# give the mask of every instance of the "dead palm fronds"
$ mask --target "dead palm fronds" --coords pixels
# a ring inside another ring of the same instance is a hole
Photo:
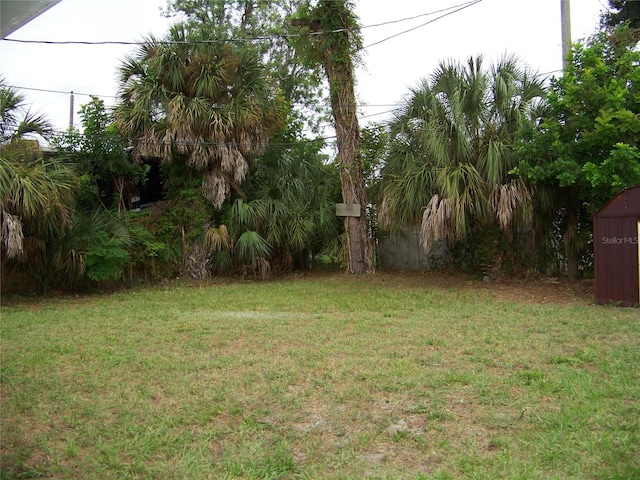
[[[454,239],[454,229],[452,223],[452,208],[449,200],[436,194],[432,198],[423,212],[420,235],[421,243],[424,249],[427,254],[431,252],[434,245],[439,242],[447,243]]]
[[[257,53],[227,44],[178,44],[164,43],[151,38],[144,42],[136,56],[125,60],[121,67],[121,103],[115,111],[116,122],[127,135],[138,140],[134,154],[161,156],[167,162],[182,161],[190,168],[204,172],[203,190],[206,197],[218,209],[232,190],[244,180],[255,157],[263,151],[268,139],[280,126],[285,118],[282,100],[268,83],[264,68]],[[173,28],[168,40],[186,39],[188,35],[184,29]]]
[[[536,80],[516,58],[507,56],[490,69],[483,68],[482,58],[471,59],[465,64],[444,61],[431,76],[410,92],[409,97],[397,111],[395,119],[390,125],[390,147],[387,162],[382,170],[380,218],[382,227],[396,226],[407,227],[422,217],[423,244],[428,251],[436,240],[465,240],[472,228],[497,221],[506,235],[511,235],[513,225],[525,226],[531,223],[532,209],[531,193],[522,182],[513,180],[509,172],[517,165],[513,145],[519,128],[532,120],[534,111],[539,108],[544,91],[542,83]]]
[[[22,227],[22,223],[18,217],[5,211],[0,211],[1,229],[2,243],[8,259],[13,259],[17,258],[23,253],[23,246],[24,236]]]
[[[23,239],[28,236],[44,240],[58,237],[68,227],[75,200],[75,193],[80,181],[72,167],[55,159],[45,160],[41,159],[29,162],[0,157],[0,210],[3,243],[2,244],[8,257],[15,258],[23,253]]]
[[[223,224],[218,227],[211,227],[206,230],[204,240],[204,246],[214,252],[219,252],[225,250],[231,251],[233,247],[233,240],[228,231],[227,227]]]
[[[507,184],[497,185],[491,193],[489,199],[489,204],[490,212],[498,222],[503,231],[509,231],[519,213],[522,216],[520,224],[527,227],[531,222],[532,216],[532,198],[529,189],[520,181],[512,181]]]

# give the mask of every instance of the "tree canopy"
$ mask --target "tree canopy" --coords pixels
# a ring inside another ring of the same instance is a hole
[[[521,228],[529,222],[532,212],[531,192],[523,182],[512,177],[509,172],[517,164],[514,147],[515,137],[522,126],[534,122],[542,105],[544,91],[541,79],[520,65],[516,58],[507,56],[487,69],[481,57],[469,59],[467,63],[442,62],[431,77],[413,89],[399,108],[390,126],[391,137],[387,161],[383,168],[380,190],[380,225],[388,230],[400,229],[418,223],[422,225],[422,242],[427,252],[438,242],[466,241],[471,231],[483,225],[496,225],[508,236],[516,226]]]
[[[201,38],[215,41],[230,40],[237,46],[247,49],[254,49],[264,62],[267,75],[271,77],[281,91],[285,101],[292,111],[296,120],[303,123],[306,128],[316,132],[321,118],[326,114],[325,81],[318,66],[306,63],[295,51],[294,43],[289,40],[291,28],[289,19],[296,14],[301,0],[168,0],[165,15],[177,19],[179,25],[184,26],[187,31],[198,33]]]
[[[640,71],[637,66],[640,61],[640,54],[635,47],[635,40],[627,26],[610,32],[603,31],[574,47],[568,68],[562,77],[552,80],[548,98],[548,113],[535,128],[530,128],[524,135],[519,150],[520,161],[518,172],[531,183],[553,195],[552,208],[547,214],[551,218],[560,218],[566,255],[570,260],[570,275],[577,274],[577,256],[585,249],[590,232],[590,215],[624,187],[640,183]]]
[[[609,0],[610,11],[606,12],[603,16],[603,24],[608,27],[619,27],[626,23],[633,29],[640,29],[640,3],[636,0]]]
[[[270,136],[280,128],[284,117],[283,102],[277,91],[269,82],[260,59],[254,50],[237,48],[228,43],[200,43],[202,37],[194,36],[181,27],[174,27],[166,39],[179,43],[168,43],[150,38],[141,45],[137,53],[126,60],[121,67],[121,103],[116,107],[115,118],[118,127],[133,141],[137,155],[161,157],[166,162],[182,161],[188,168],[203,173],[203,193],[216,208],[220,208],[233,189],[237,189],[246,176],[253,161],[264,149]]]

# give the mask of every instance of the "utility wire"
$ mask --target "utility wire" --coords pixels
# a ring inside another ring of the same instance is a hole
[[[362,26],[361,29],[390,25],[390,24],[399,23],[424,17],[433,15],[439,13],[446,12],[450,10],[455,9],[459,7],[470,6],[475,3],[482,0],[470,0],[470,1],[438,10],[401,19],[397,20],[393,20],[377,24],[374,24],[366,26]]]
[[[176,45],[206,44],[229,43],[246,43],[258,41],[264,41],[282,38],[298,38],[308,36],[314,36],[338,33],[351,30],[347,27],[328,31],[310,32],[302,34],[294,34],[272,35],[241,38],[230,38],[224,39],[177,41],[167,40],[155,41],[159,44]],[[446,16],[478,3],[483,0],[473,0],[446,8],[409,17],[360,27],[361,30],[364,29],[389,25],[417,19],[422,17],[434,15],[443,12],[450,12],[424,24],[375,43],[369,46],[375,45],[382,42],[399,35],[416,29],[426,25]],[[147,41],[63,41],[19,39],[3,38],[2,41],[27,44],[68,45],[144,45]]]
[[[447,8],[413,16],[404,18],[361,27],[361,29],[379,27],[403,22],[437,14],[438,13],[447,12],[427,22],[407,30],[398,33],[386,38],[363,47],[365,49],[375,46],[409,32],[416,30],[448,16],[463,10],[483,1],[481,0],[472,0],[467,2],[455,5]],[[305,35],[299,34],[290,34],[286,35],[254,37],[242,39],[226,39],[195,41],[162,41],[157,43],[170,44],[200,44],[230,42],[246,42],[260,40],[267,40],[275,38],[285,38],[300,37]],[[19,43],[40,44],[59,44],[104,45],[108,44],[129,45],[141,45],[145,42],[139,42],[103,41],[99,42],[79,41],[49,41],[12,39],[4,38],[3,41],[7,41]],[[57,90],[14,86],[9,87],[25,90],[62,94],[67,94],[72,93],[76,95],[107,98],[116,99],[118,96],[91,94],[76,92],[69,92]],[[311,32],[307,35],[318,35],[348,31],[349,29],[344,28],[325,32]],[[362,119],[394,112],[392,110],[361,116]],[[388,106],[392,107],[395,105],[365,105],[361,107]]]
[[[82,93],[74,91],[65,91],[49,89],[36,88],[30,87],[26,87],[11,85],[7,85],[7,87],[12,88],[23,90],[31,91],[35,91],[49,93],[65,94],[69,94],[73,93],[73,95],[94,97],[109,98],[115,99],[118,98],[117,96]]]
[[[550,75],[548,74],[563,72],[562,68],[550,71],[541,73],[537,73],[536,76],[540,77]]]
[[[467,8],[481,2],[483,0],[473,0],[468,2],[452,6],[447,8],[405,18],[361,27],[363,29],[389,25],[432,15],[443,12],[449,12],[418,26],[409,29],[363,47],[365,49],[382,43],[401,35],[425,26],[447,16]],[[100,42],[66,41],[59,42],[55,41],[44,41],[30,40],[8,39],[6,38],[1,40],[22,43],[49,44],[72,44],[95,45],[113,44],[134,45],[139,45],[143,42],[114,42],[110,41]],[[48,89],[14,86],[9,87],[25,90],[64,94],[72,93],[71,92]],[[114,99],[119,97],[110,95],[89,94],[76,92],[73,91],[74,95],[89,96]],[[159,43],[176,44],[207,43],[223,42],[228,40],[214,40],[210,41],[188,42],[161,42]],[[274,37],[256,37],[249,39],[243,39],[246,41],[262,39],[276,38]],[[348,29],[339,29],[327,33],[337,33]],[[328,32],[313,32],[316,34],[322,34]],[[391,105],[379,105],[382,106],[393,106]],[[236,41],[241,41],[241,38]]]
[[[92,46],[101,45],[143,45],[147,42],[141,41],[74,41],[29,40],[5,38],[1,40],[11,42],[26,44],[68,45],[88,45]],[[230,43],[245,43],[253,41],[260,41],[273,39],[279,37],[273,36],[258,37],[231,39],[197,40],[181,41],[163,40],[159,41],[153,40],[154,43],[166,45],[184,45],[207,44]],[[322,32],[311,32],[305,35],[299,34],[294,34],[282,36],[287,38],[321,34]],[[346,29],[340,29],[325,33],[338,33]]]
[[[460,7],[456,9],[448,12],[442,15],[422,24],[407,30],[398,33],[381,40],[365,46],[364,45],[363,49],[367,49],[373,46],[378,45],[382,43],[402,35],[413,31],[435,22],[443,18],[463,10],[477,4],[483,0],[475,0],[451,8]]]
[[[308,139],[301,139],[297,141],[285,142],[217,142],[204,141],[202,142],[188,141],[175,141],[153,140],[139,138],[129,139],[134,142],[140,142],[149,145],[164,146],[168,145],[177,146],[185,146],[187,147],[197,145],[213,146],[234,145],[241,147],[280,147],[294,146],[302,144],[307,144],[319,142],[324,142],[337,139],[337,135],[331,135]],[[69,131],[53,130],[52,133],[55,137],[63,137],[69,133]],[[86,139],[86,134],[75,131],[75,134]],[[336,142],[326,142],[330,145]]]
[[[7,85],[7,87],[12,88],[29,91],[35,91],[47,93],[64,94],[69,94],[73,93],[73,95],[105,98],[116,99],[119,97],[111,95],[103,95],[84,93],[73,91],[63,91],[59,90],[38,88],[17,86],[18,85]],[[359,108],[368,108],[391,107],[396,107],[392,104],[367,104],[365,105],[360,105]],[[374,116],[379,115],[386,113],[392,112],[392,110],[367,115],[360,118],[366,118],[370,116]],[[300,103],[295,103],[294,105],[303,106],[305,105]]]

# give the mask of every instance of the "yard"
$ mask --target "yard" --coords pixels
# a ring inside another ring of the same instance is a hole
[[[379,274],[355,277],[330,274],[282,278],[266,282],[176,283],[108,294],[39,299],[3,299],[1,318],[1,478],[153,479],[358,479],[640,479],[640,315],[638,310],[593,305],[593,284],[588,281],[572,283],[542,279],[486,282],[470,277],[435,274]]]

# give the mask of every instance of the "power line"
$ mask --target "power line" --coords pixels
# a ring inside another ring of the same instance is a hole
[[[537,73],[536,76],[540,77],[542,76],[546,76],[553,73],[558,73],[564,71],[561,69],[557,69],[550,71],[541,73]]]
[[[360,116],[359,119],[363,119],[373,117],[390,113],[392,113],[396,110],[391,109],[393,110],[388,110],[371,114]]]
[[[408,21],[445,12],[446,13],[420,25],[393,35],[362,48],[366,49],[392,39],[403,34],[416,30],[448,16],[470,7],[482,1],[483,0],[471,0],[450,7],[404,18],[360,27],[362,29],[379,27]],[[276,38],[299,37],[304,35],[298,34],[292,34],[280,36],[269,36],[253,37],[241,39],[225,39],[194,41],[160,41],[157,43],[176,44],[187,44],[233,42],[265,40]],[[130,45],[141,45],[146,42],[125,42],[113,41],[96,42],[74,41],[60,41],[27,40],[9,39],[6,38],[1,40],[22,43],[49,44],[72,44],[95,45],[115,44]],[[12,86],[19,89],[60,94],[70,94],[93,97],[99,97],[113,99],[117,99],[117,96],[64,91],[58,90],[28,87]],[[322,32],[312,32],[308,35],[320,35],[347,31],[350,29],[337,29],[332,31]],[[382,115],[393,112],[393,110],[389,110],[383,112],[362,116],[361,119]],[[378,106],[383,107],[393,107],[396,105],[361,105],[362,108]]]
[[[447,13],[414,28],[399,33],[364,47],[365,49],[427,25],[447,16],[474,5],[483,0],[473,0],[459,4],[446,8],[404,18],[361,27],[361,29],[378,27],[413,20],[443,12]],[[80,41],[60,41],[28,40],[12,39],[4,38],[3,41],[7,41],[21,43],[44,44],[72,44],[95,45],[117,44],[128,45],[140,45],[144,42],[131,42],[109,41],[98,42]],[[263,37],[253,37],[245,39],[237,39],[198,41],[181,42],[177,41],[163,41],[158,43],[174,44],[213,43],[232,41],[248,41],[272,39],[278,36],[265,36]],[[15,86],[9,86],[23,90],[62,94],[70,94],[72,92],[49,89]],[[119,98],[117,96],[85,93],[77,92],[73,92],[76,95],[115,99]],[[327,32],[312,32],[311,34],[319,35],[321,34],[342,32],[349,29],[338,29]],[[301,35],[285,35],[285,37],[297,37]],[[393,106],[391,105],[380,105],[383,106]]]
[[[65,94],[69,94],[73,93],[74,95],[94,97],[108,98],[117,99],[117,96],[105,95],[82,93],[74,91],[63,91],[59,90],[38,88],[17,86],[15,85],[6,85],[10,88],[14,88],[22,90],[43,92],[48,93]]]
[[[87,45],[91,46],[106,45],[127,45],[131,46],[138,45],[143,45],[147,42],[141,41],[78,41],[74,40],[66,41],[36,40],[12,39],[6,38],[1,40],[11,42],[26,44],[66,45]],[[289,38],[294,37],[300,37],[304,35],[301,34],[292,35],[255,37],[246,38],[230,39],[198,40],[181,41],[163,40],[150,40],[157,44],[170,45],[185,45],[208,44],[231,43],[246,43],[254,41],[260,41],[283,37]],[[344,29],[323,33],[337,33],[346,30]],[[304,36],[319,34],[324,32],[312,32]]]
[[[64,94],[70,94],[82,96],[116,99],[118,98],[117,96],[82,93],[74,91],[64,91],[60,90],[26,87],[14,85],[7,85],[7,87],[30,91],[35,91],[47,93]],[[393,107],[396,105],[390,104],[367,104],[365,105],[360,105],[359,108]],[[366,118],[383,114],[392,112],[394,110],[389,110],[385,111],[366,115],[359,118]],[[300,103],[294,104],[300,106],[305,105]]]
[[[225,43],[246,43],[258,41],[265,41],[283,38],[298,38],[308,36],[314,36],[345,32],[352,29],[347,28],[342,28],[333,30],[314,32],[310,32],[302,34],[293,34],[271,35],[240,38],[230,38],[222,39],[177,41],[179,40],[156,40],[152,37],[146,41],[78,41],[72,40],[64,41],[19,39],[3,38],[2,41],[26,44],[69,45],[143,45],[150,40],[157,44],[178,45],[212,44]],[[400,19],[359,27],[361,29],[373,28],[383,26],[409,21],[443,12],[449,12],[426,23],[365,47],[365,49],[369,47],[424,26],[434,22],[439,19],[457,12],[478,3],[483,0],[473,0],[456,5],[443,9],[433,11]]]
[[[367,26],[360,27],[362,29],[388,25],[416,19],[448,11],[456,8],[465,6],[466,5],[470,6],[480,0],[470,0],[470,1],[460,4],[426,13],[404,18],[397,20],[393,20],[377,24],[374,24]]]
[[[329,140],[337,140],[337,135],[331,135],[327,136],[308,139],[301,139],[297,141],[283,142],[220,142],[202,141],[204,142],[188,141],[175,141],[153,140],[138,138],[129,139],[132,142],[139,142],[146,145],[163,146],[181,146],[186,147],[198,145],[211,146],[223,146],[232,145],[240,147],[254,147],[258,146],[263,148],[272,147],[283,147],[320,142],[325,142],[330,145],[335,142],[326,142]],[[54,137],[62,137],[70,132],[69,131],[53,130],[52,133]],[[86,134],[74,131],[79,137],[86,138]]]
[[[365,46],[364,45],[363,49],[367,49],[373,46],[378,45],[382,43],[402,35],[418,29],[435,22],[441,19],[458,12],[470,7],[481,2],[483,0],[476,0],[450,8],[461,7],[451,11],[422,24],[407,30],[398,33],[384,39]]]

